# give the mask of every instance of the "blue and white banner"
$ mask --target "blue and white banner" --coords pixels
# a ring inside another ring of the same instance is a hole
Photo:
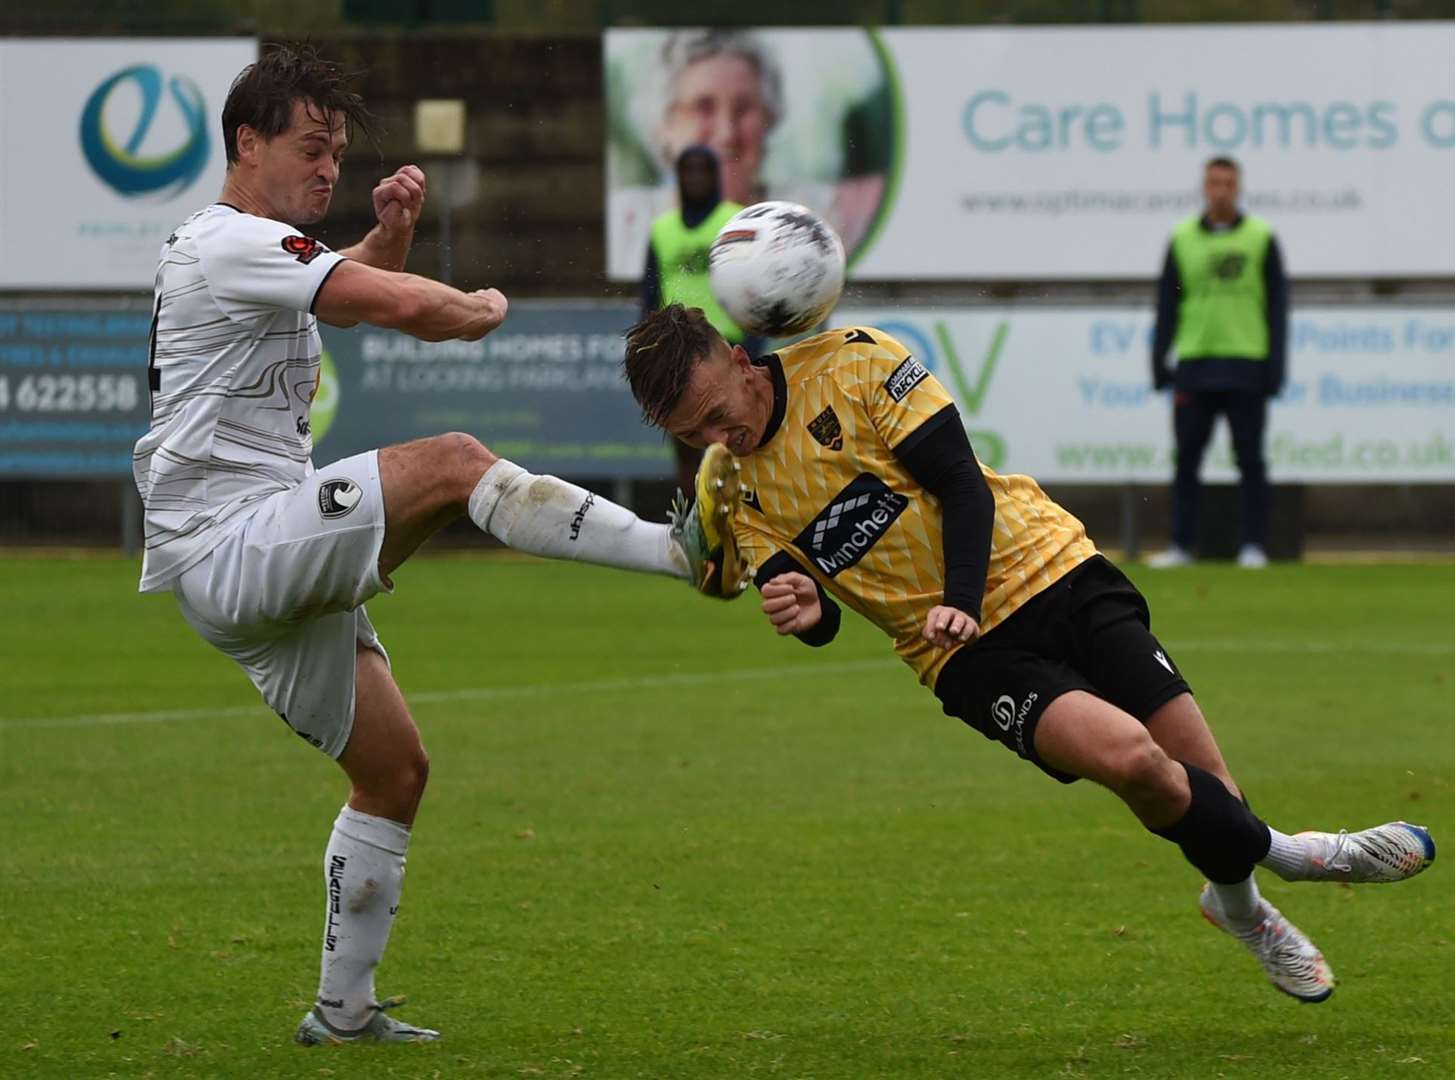
[[[95,308],[38,309],[0,304],[0,478],[90,478],[131,476],[133,444],[148,428],[150,407],[146,376],[148,335],[152,313],[146,308],[109,305]]]
[[[349,330],[324,326],[319,386],[312,405],[313,458],[319,465],[374,448],[459,429],[475,434],[497,452],[533,470],[584,478],[663,478],[672,474],[672,449],[665,435],[644,423],[622,375],[623,333],[637,317],[637,305],[625,302],[524,301],[512,305],[507,323],[480,341],[425,343],[402,333],[362,325]],[[146,377],[150,308],[109,304],[40,309],[34,305],[0,300],[0,478],[130,477],[133,445],[149,426],[150,406]]]
[[[368,448],[463,429],[535,471],[586,477],[664,477],[671,472],[671,450],[659,431],[644,425],[620,375],[621,335],[637,314],[631,303],[516,303],[505,326],[479,342],[426,344],[389,330],[324,328],[324,368],[312,411],[316,462],[327,462]],[[875,326],[901,340],[954,395],[978,454],[992,467],[1056,483],[1165,483],[1171,476],[1173,453],[1170,397],[1150,389],[1151,314],[1144,308],[1018,309],[843,308],[831,323]],[[1292,314],[1288,385],[1271,407],[1267,448],[1275,482],[1455,483],[1455,312],[1436,308],[1301,308]],[[146,344],[150,311],[116,306],[46,310],[0,302],[0,477],[129,476],[131,446],[147,427]],[[1218,431],[1204,471],[1211,480],[1235,477],[1226,431]]]
[[[1174,460],[1170,392],[1153,392],[1149,359],[1153,315],[1145,308],[1021,309],[854,308],[836,311],[831,324],[876,326],[899,339],[930,368],[955,398],[978,455],[997,471],[1026,473],[1054,483],[1163,483],[1171,478]],[[1455,483],[1455,311],[1429,308],[1336,307],[1295,310],[1291,317],[1287,385],[1271,404],[1266,445],[1272,481],[1319,483]],[[1223,481],[1237,477],[1225,424],[1220,424],[1204,468],[1205,478]]]
[[[231,82],[258,54],[254,39],[15,39],[0,41],[0,289],[150,289],[161,244],[181,220],[218,197],[226,168],[219,116]]]
[[[625,332],[639,314],[635,304],[616,302],[525,301],[512,304],[507,322],[480,341],[427,343],[397,332],[362,325],[350,330],[321,327],[324,346],[323,375],[311,410],[316,462],[323,463],[376,447],[457,429],[477,435],[495,452],[537,472],[588,478],[661,478],[672,474],[672,446],[662,433],[644,423],[621,372]]]

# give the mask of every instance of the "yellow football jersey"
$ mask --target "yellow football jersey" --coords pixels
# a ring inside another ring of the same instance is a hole
[[[900,343],[873,327],[831,329],[763,359],[775,382],[775,408],[762,446],[739,460],[747,498],[733,531],[746,556],[758,567],[779,550],[791,556],[830,593],[891,636],[897,652],[931,688],[953,650],[931,645],[920,633],[931,608],[942,603],[945,577],[941,507],[937,499],[918,485],[893,451],[953,402],[946,390]],[[995,499],[995,522],[980,624],[983,632],[992,629],[1028,600],[1096,552],[1080,521],[1049,499],[1029,476],[1000,476],[980,466]]]

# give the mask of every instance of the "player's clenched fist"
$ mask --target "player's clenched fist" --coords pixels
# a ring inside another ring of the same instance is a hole
[[[508,308],[508,300],[498,289],[487,288],[473,291],[470,295],[480,305],[479,318],[475,320],[471,330],[460,336],[464,340],[477,340],[501,324],[505,319]]]
[[[387,229],[412,229],[418,222],[426,191],[426,180],[424,172],[416,165],[404,165],[392,175],[381,180],[374,189],[372,195],[374,209],[379,223]]]
[[[762,609],[780,635],[802,633],[817,625],[823,615],[817,588],[813,580],[803,573],[791,572],[776,576],[765,583],[761,589]]]

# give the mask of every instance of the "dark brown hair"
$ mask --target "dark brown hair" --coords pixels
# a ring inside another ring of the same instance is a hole
[[[1236,173],[1240,173],[1240,167],[1234,158],[1226,156],[1215,156],[1206,161],[1204,168],[1205,171],[1215,167],[1220,167],[1230,169]]]
[[[693,369],[722,338],[700,309],[674,302],[647,316],[627,331],[623,368],[632,393],[642,410],[645,421],[663,427],[685,392]]]
[[[222,111],[223,140],[228,164],[238,162],[237,131],[244,123],[271,140],[289,127],[294,102],[301,100],[313,104],[327,116],[342,114],[347,122],[367,134],[372,117],[353,86],[356,76],[320,56],[312,45],[275,44],[266,47],[259,60],[245,68],[232,83]]]

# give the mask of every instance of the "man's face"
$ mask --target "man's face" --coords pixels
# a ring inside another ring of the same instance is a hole
[[[347,145],[344,116],[338,113],[327,114],[309,102],[294,101],[289,127],[272,139],[264,138],[245,125],[240,131],[238,141],[240,163],[251,168],[250,183],[273,210],[273,217],[300,227],[313,224],[325,217],[340,171],[341,158]]]
[[[719,340],[706,357],[695,364],[685,392],[664,425],[667,431],[690,446],[702,448],[715,443],[724,443],[734,455],[745,456],[758,447],[772,411],[771,396],[766,406],[754,389],[751,360],[744,349]]]
[[[692,62],[677,76],[673,100],[663,120],[661,133],[669,158],[673,160],[688,146],[701,143],[712,148],[719,157],[723,197],[730,201],[752,203],[757,174],[763,160],[763,144],[771,119],[760,92],[758,76],[754,66],[740,56],[719,55]]]
[[[1237,170],[1219,165],[1213,165],[1205,170],[1203,189],[1207,211],[1210,216],[1219,219],[1230,219],[1236,215],[1239,193],[1239,175]]]
[[[699,201],[711,197],[717,185],[716,170],[706,158],[700,155],[696,155],[689,158],[679,166],[678,173],[681,191],[685,199]]]

